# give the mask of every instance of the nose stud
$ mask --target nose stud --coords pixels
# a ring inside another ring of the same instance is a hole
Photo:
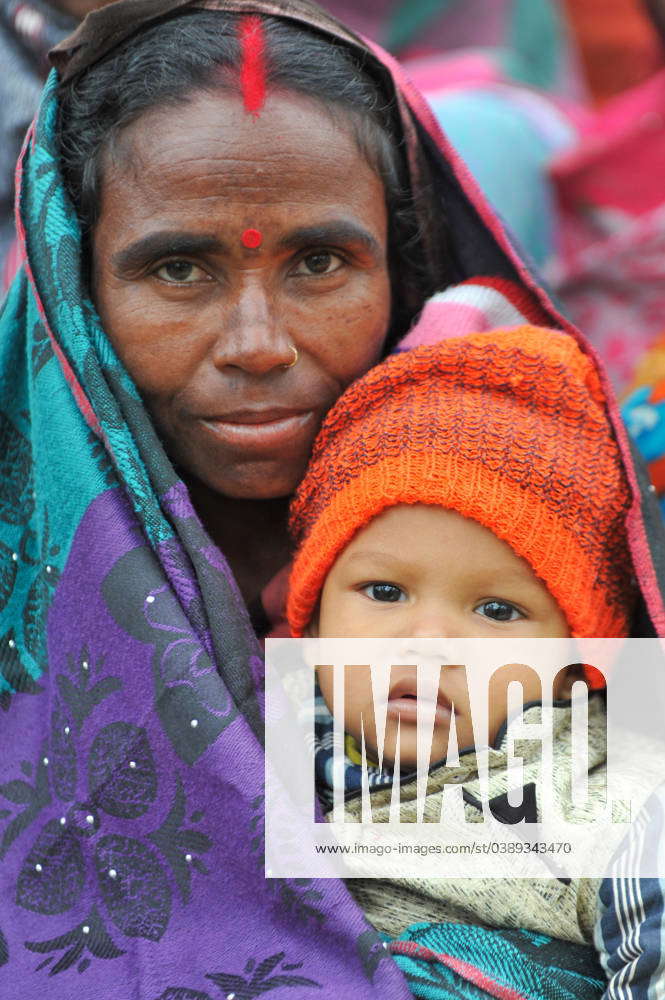
[[[299,358],[299,354],[295,346],[291,345],[290,344],[290,348],[294,355],[293,360],[289,363],[281,366],[285,368],[290,368],[294,367],[297,362]]]

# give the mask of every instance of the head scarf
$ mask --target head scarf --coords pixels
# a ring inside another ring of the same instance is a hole
[[[243,601],[223,556],[208,537],[158,439],[134,386],[109,343],[80,279],[81,240],[77,219],[64,190],[55,137],[57,77],[51,74],[20,164],[18,229],[26,259],[0,315],[0,680],[2,771],[0,783],[0,995],[62,998],[139,997],[145,1000],[247,999],[280,989],[296,997],[405,998],[410,994],[398,971],[341,882],[265,878],[263,856],[262,659]],[[416,193],[419,158],[427,157],[452,230],[454,267],[459,280],[479,272],[519,282],[562,325],[438,130],[431,116],[387,56],[368,57],[384,80],[395,72]],[[65,48],[59,72],[89,63],[143,25],[187,4],[187,0],[125,0],[92,14]],[[636,570],[648,610],[643,628],[665,633],[665,613],[642,517],[649,515],[649,496],[631,511],[628,527]],[[275,14],[308,23],[368,53],[362,43],[306,3],[229,0],[220,8]],[[610,401],[619,444],[627,449],[625,435]],[[635,470],[627,457],[627,476],[639,496]]]

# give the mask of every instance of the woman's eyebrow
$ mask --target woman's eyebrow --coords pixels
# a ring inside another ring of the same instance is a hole
[[[131,272],[148,261],[174,254],[192,254],[210,252],[222,252],[229,248],[216,235],[167,230],[151,233],[138,239],[113,255],[111,261],[115,270]],[[308,246],[350,244],[359,245],[376,257],[382,256],[382,250],[376,238],[359,224],[341,220],[297,228],[280,238],[278,244],[279,249],[296,250]]]
[[[308,246],[334,244],[358,244],[377,257],[383,254],[379,243],[375,237],[363,227],[355,223],[344,220],[334,220],[329,222],[297,228],[279,239],[278,244],[279,249],[296,250]]]
[[[173,254],[194,254],[204,252],[218,252],[226,249],[217,237],[211,234],[194,233],[185,231],[158,231],[147,235],[138,239],[112,256],[112,266],[121,271],[130,271],[148,261]]]

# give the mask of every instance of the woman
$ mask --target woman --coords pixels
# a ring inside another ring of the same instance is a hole
[[[3,310],[0,341],[2,470],[0,483],[3,741],[0,834],[2,860],[0,983],[6,993],[70,997],[247,998],[282,988],[297,996],[408,997],[404,981],[340,883],[263,878],[261,651],[246,605],[262,610],[258,598],[289,559],[284,526],[286,498],[300,478],[316,427],[337,395],[403,336],[431,292],[480,273],[492,277],[471,287],[503,317],[520,313],[563,325],[516,255],[419,100],[405,82],[391,83],[391,64],[308,3],[127,0],[93,14],[55,56],[59,79],[51,77],[21,166],[20,229],[27,257]],[[651,510],[648,497],[632,514],[631,536],[645,600],[639,634],[665,630],[665,614],[643,524]],[[451,305],[471,309],[463,286]]]

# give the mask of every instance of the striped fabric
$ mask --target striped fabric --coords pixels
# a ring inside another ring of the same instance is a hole
[[[637,859],[641,858],[643,869],[648,865],[654,870],[662,870],[665,853],[663,834],[665,823],[665,788],[651,797],[633,826],[632,834],[618,853],[614,863],[612,876],[603,881],[600,891],[601,914],[596,929],[595,942],[609,981],[604,1000],[661,1000],[665,995],[665,880],[656,878],[640,878],[624,876],[623,872],[633,870]]]

